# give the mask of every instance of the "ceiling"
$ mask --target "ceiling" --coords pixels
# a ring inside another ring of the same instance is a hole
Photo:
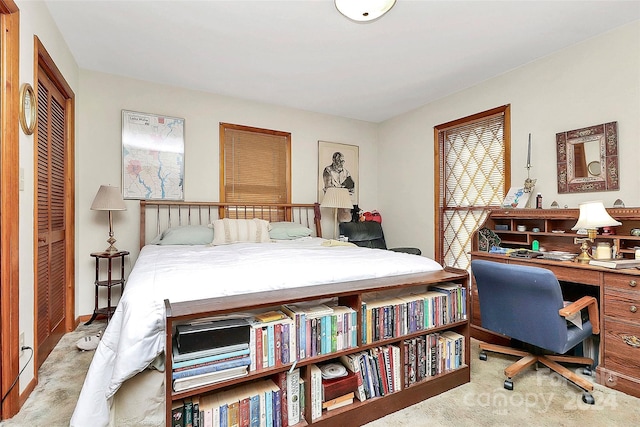
[[[104,1],[50,0],[45,2],[80,68],[282,106],[374,122],[380,122],[469,87],[567,47],[640,18],[640,1],[515,1],[440,1],[398,0],[394,8],[379,20],[366,24],[352,22],[337,12],[331,0],[247,1]]]

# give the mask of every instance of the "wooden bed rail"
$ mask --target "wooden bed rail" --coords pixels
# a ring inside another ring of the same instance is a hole
[[[171,227],[190,225],[207,225],[218,219],[226,218],[241,219],[259,218],[272,222],[284,221],[293,222],[303,225],[315,231],[316,236],[322,236],[320,207],[318,203],[302,204],[246,203],[218,202],[194,202],[151,200],[140,200],[140,248],[165,230]]]

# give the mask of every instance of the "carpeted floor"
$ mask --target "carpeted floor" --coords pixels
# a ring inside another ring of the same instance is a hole
[[[472,340],[471,373],[471,382],[452,390],[370,423],[367,427],[408,426],[472,426],[476,427],[515,426],[627,426],[636,425],[640,419],[640,399],[597,385],[593,395],[597,404],[589,405],[582,403],[580,390],[556,375],[550,375],[547,368],[531,369],[515,378],[513,392],[503,389],[503,370],[513,359],[505,356],[490,354],[486,362],[478,360],[477,341]],[[1,427],[18,426],[56,427],[68,425],[93,352],[79,352],[75,346],[77,340],[87,335],[95,334],[105,327],[104,323],[96,322],[89,326],[80,325],[76,331],[66,334],[42,366],[39,375],[39,383],[19,413],[11,419],[0,423]]]

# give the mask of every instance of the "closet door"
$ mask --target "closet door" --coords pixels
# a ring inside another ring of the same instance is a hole
[[[36,305],[36,326],[37,368],[40,366],[65,332],[66,296],[65,292],[66,276],[65,211],[65,167],[66,139],[65,130],[65,99],[49,79],[44,71],[40,70],[38,79],[37,132],[37,210]]]

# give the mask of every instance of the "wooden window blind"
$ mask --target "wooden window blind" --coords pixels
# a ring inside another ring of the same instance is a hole
[[[510,124],[509,106],[508,105],[435,127],[437,161],[439,166],[436,172],[436,235],[441,237],[436,242],[436,254],[438,261],[448,266],[467,269],[470,264],[471,237],[486,217],[487,208],[500,206],[510,185]]]
[[[221,200],[227,202],[276,203],[291,203],[291,154],[290,133],[229,124],[220,123],[221,169]]]

